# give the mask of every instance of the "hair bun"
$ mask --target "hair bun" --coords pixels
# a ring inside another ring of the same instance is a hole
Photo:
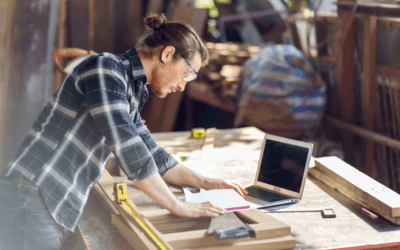
[[[167,22],[167,20],[166,16],[162,13],[161,14],[155,13],[150,13],[144,18],[144,22],[146,26],[156,31],[160,30],[163,24]]]

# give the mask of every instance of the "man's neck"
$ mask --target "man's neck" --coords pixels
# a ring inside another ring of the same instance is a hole
[[[151,81],[151,73],[155,65],[156,60],[154,60],[151,58],[147,57],[143,51],[143,49],[141,49],[137,51],[137,52],[142,64],[145,71],[146,76],[147,78],[147,82],[146,84]]]

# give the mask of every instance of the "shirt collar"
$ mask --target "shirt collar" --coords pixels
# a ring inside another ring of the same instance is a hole
[[[134,80],[140,80],[144,83],[147,83],[147,79],[144,68],[141,61],[139,56],[135,48],[130,48],[132,49],[128,50],[125,54],[128,58],[130,62],[132,71],[132,75]]]

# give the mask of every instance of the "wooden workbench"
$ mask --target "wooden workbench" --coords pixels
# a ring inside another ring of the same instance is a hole
[[[281,210],[299,210],[307,208],[333,208],[338,217],[325,219],[318,212],[308,213],[274,213],[268,214],[291,226],[293,236],[296,240],[296,249],[330,249],[360,246],[360,249],[400,249],[400,227],[392,224],[384,219],[373,220],[361,212],[361,206],[312,177],[309,176],[306,182],[303,198],[300,203],[288,206],[280,206]],[[197,164],[200,157],[203,140],[190,138],[190,132],[155,133],[153,137],[159,145],[178,158],[182,154],[188,155],[189,159],[183,163],[187,166],[206,175],[236,182],[244,186],[252,184],[256,171],[264,132],[252,127],[239,129],[218,130],[215,138],[214,147],[207,160],[201,166]],[[81,236],[87,248],[96,250],[129,249],[128,243],[118,234],[118,230],[113,226],[105,211],[91,194],[79,225]],[[116,181],[123,181],[127,184],[129,196],[142,211],[153,209],[159,206],[139,190],[124,177],[113,176]],[[173,189],[177,196],[183,196],[179,189]],[[270,212],[277,208],[269,208]],[[375,244],[375,248],[370,247]]]

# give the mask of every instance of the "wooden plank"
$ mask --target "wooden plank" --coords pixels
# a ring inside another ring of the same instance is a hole
[[[394,224],[399,225],[400,225],[400,217],[394,217],[390,216],[387,212],[380,209],[381,208],[373,207],[367,203],[360,197],[351,192],[348,191],[348,189],[325,174],[315,167],[316,168],[311,168],[310,167],[309,172],[313,177],[322,182],[328,186],[336,190],[347,197],[368,209],[378,214]]]
[[[225,249],[234,250],[253,250],[260,249],[258,250],[271,249],[291,249],[296,247],[296,242],[294,238],[290,236],[283,236],[285,237],[272,238],[274,239],[255,240],[250,242],[238,241],[231,243],[225,243],[225,245],[222,241],[218,246],[212,247],[213,250],[227,250]],[[211,248],[207,247],[205,248],[194,248],[197,250],[208,250]]]
[[[2,118],[0,121],[0,173],[8,162],[4,162],[4,151],[6,130],[7,120],[7,109],[9,88],[10,82],[10,72],[11,68],[10,57],[11,40],[12,18],[14,7],[14,1],[4,0],[0,0],[0,22],[4,27],[0,29],[0,56],[3,60],[0,60],[0,72],[2,72],[0,75],[0,117]]]
[[[266,215],[266,214],[261,211],[257,209],[254,210],[242,211],[240,211],[236,212],[237,216],[241,219],[247,223],[270,223],[271,221],[271,216]]]
[[[114,53],[123,53],[135,46],[134,45],[134,41],[135,39],[132,34],[137,27],[134,26],[137,25],[140,27],[138,23],[132,23],[132,19],[134,19],[131,15],[130,8],[131,0],[115,0],[114,7],[114,12],[115,12],[114,16],[113,31],[115,35],[113,37],[113,43],[114,47],[113,49]],[[141,11],[141,4],[136,1],[138,4],[136,7],[138,12]],[[135,17],[135,21],[140,21],[136,19],[137,19]]]
[[[329,124],[341,129],[343,129],[347,131],[355,134],[362,137],[386,146],[396,149],[400,149],[400,141],[374,132],[363,128],[359,127],[329,116],[330,115],[325,115],[325,118]]]
[[[224,246],[225,247],[229,246],[234,245],[240,242],[245,243],[242,245],[249,244],[255,242],[262,243],[266,239],[271,239],[275,240],[281,237],[290,237],[285,239],[289,241],[294,240],[290,235],[290,226],[283,223],[270,217],[271,218],[268,223],[256,224],[250,224],[257,232],[257,238],[250,238],[250,237],[239,239],[239,240],[234,238],[226,239],[222,241],[217,239],[214,235],[207,233],[207,229],[201,230],[196,230],[184,232],[165,234],[165,235],[169,242],[173,247],[178,249],[185,248],[196,248],[200,247],[205,248],[212,249]]]
[[[250,249],[248,250],[261,249],[290,249],[295,248],[296,244],[295,239],[291,236],[287,236],[277,237],[268,239],[250,240],[244,239],[231,242],[225,240],[218,242],[215,236],[209,236],[212,241],[217,241],[219,244],[212,245],[206,244],[208,242],[203,240],[196,241],[196,243],[205,243],[204,245],[194,246],[191,243],[187,246],[181,246],[177,245],[177,249],[197,249],[195,250],[202,249],[206,250],[213,249],[220,249],[227,250],[225,249],[234,250],[243,250]]]
[[[357,4],[357,13],[361,13],[366,14],[378,16],[395,17],[399,17],[400,15],[400,5],[398,4],[386,4],[380,3],[376,1],[364,1],[362,2],[358,1]],[[346,1],[347,0],[343,0],[337,2],[339,12],[346,11],[350,11],[354,8],[355,2],[354,0]]]
[[[82,241],[85,246],[85,250],[98,250],[103,249],[112,250],[131,249],[130,244],[121,236],[116,227],[111,224],[110,216],[94,196],[95,195],[90,194],[80,221],[79,224],[79,231],[80,237]]]
[[[378,209],[393,217],[400,217],[400,195],[366,175],[340,159],[336,157],[323,157],[315,160],[317,168],[322,172],[344,187],[350,192],[356,196],[362,198],[370,207]]]
[[[80,0],[68,0],[68,21],[69,37],[68,35],[69,42],[68,46],[77,48],[86,49],[92,49],[89,44],[88,31],[88,24],[91,24],[87,21],[91,19],[91,13],[88,8],[95,5],[91,0],[84,1]]]
[[[68,14],[68,1],[66,0],[60,0],[62,1],[57,1],[57,23],[56,34],[57,32],[56,39],[54,49],[59,49],[66,48],[67,46],[67,26],[68,22],[67,18]],[[61,85],[65,77],[66,76],[54,67],[54,73],[53,73],[55,76],[54,83],[52,87],[51,93],[55,93]],[[63,69],[65,66],[64,60],[61,60],[60,64]]]
[[[114,205],[120,213],[131,229],[136,235],[131,237],[136,237],[143,238],[143,240],[135,244],[141,244],[148,249],[158,249],[155,243],[152,240],[151,243],[152,245],[147,244],[148,242],[142,237],[148,237],[147,233],[137,224],[130,213],[124,205],[116,203],[115,198],[113,192],[113,188],[115,181],[112,177],[107,170],[103,170],[103,173],[101,177],[97,182]],[[168,247],[172,248],[167,242],[163,235],[151,224],[149,220],[142,215],[134,203],[130,202],[130,204],[133,208],[138,217],[146,223],[153,231]]]
[[[146,7],[146,15],[152,13],[161,13],[164,4],[164,0],[149,0]]]
[[[87,37],[89,49],[94,51],[94,40],[95,30],[94,19],[95,5],[94,0],[87,0]]]
[[[143,233],[135,227],[132,228],[127,226],[126,225],[123,221],[124,219],[117,215],[112,215],[111,218],[112,224],[118,228],[119,229],[119,233],[129,242],[133,249],[143,250],[158,249],[147,237],[144,237]]]
[[[119,215],[119,213],[118,211],[113,204],[108,198],[101,187],[100,187],[98,183],[95,183],[91,191],[91,194],[93,194],[97,200],[98,201],[100,202],[103,207],[107,212],[110,216],[113,215]]]
[[[103,52],[113,52],[114,44],[114,6],[115,0],[95,0],[94,19],[94,29],[95,27],[94,35],[94,39],[93,50],[100,53]]]
[[[339,58],[337,62],[337,74],[339,90],[340,108],[341,118],[345,121],[352,123],[354,118],[355,75],[355,62],[354,58],[355,38],[355,19],[347,16],[351,13],[344,13],[340,14],[340,20],[347,20],[342,27],[341,38],[337,44],[337,50],[339,53]],[[346,160],[353,164],[354,146],[354,136],[344,130],[341,134]]]
[[[171,213],[165,209],[153,209],[155,210],[141,211],[143,215],[150,221],[158,230],[164,234],[195,230],[203,229],[207,229],[210,224],[211,218],[206,217],[196,218],[187,218],[179,217]]]
[[[129,17],[127,21],[130,26],[129,33],[130,40],[134,42],[144,33],[144,24],[142,19],[144,18],[142,11],[142,4],[143,4],[141,0],[129,0]]]
[[[374,101],[375,81],[375,77],[376,45],[377,18],[373,16],[365,16],[363,20],[363,54],[362,58],[363,62],[362,73],[362,82],[361,86],[362,90],[362,103],[363,125],[370,130],[373,131],[374,125]],[[373,142],[369,141],[364,141],[364,159],[366,167],[366,173],[370,176],[372,176],[372,168],[374,152],[374,146]]]

